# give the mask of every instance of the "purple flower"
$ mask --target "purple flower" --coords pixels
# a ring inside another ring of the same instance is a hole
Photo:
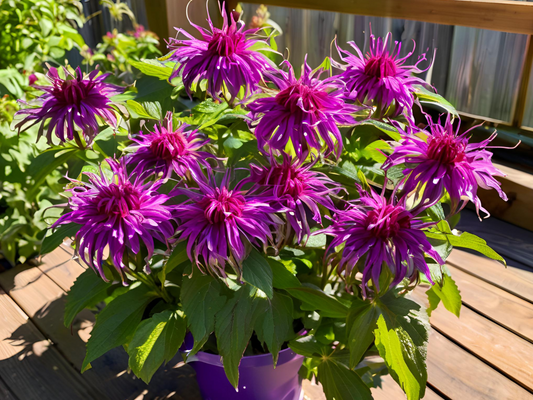
[[[252,46],[262,43],[267,46],[265,41],[253,37],[260,29],[244,30],[244,22],[235,20],[233,14],[230,15],[230,22],[222,4],[221,12],[223,19],[223,25],[222,29],[214,27],[208,12],[208,21],[211,31],[190,22],[201,34],[202,39],[197,39],[182,29],[176,28],[178,34],[183,33],[189,40],[182,40],[175,38],[170,38],[167,47],[172,51],[169,60],[177,62],[177,68],[171,75],[170,79],[180,76],[187,92],[191,97],[191,84],[207,79],[207,92],[214,98],[220,101],[225,97],[220,95],[224,87],[229,92],[232,102],[244,86],[244,97],[257,91],[259,82],[263,80],[262,73],[267,69],[275,68],[271,61],[264,55],[251,49]]]
[[[30,74],[28,78],[29,82],[30,87],[31,86],[34,85],[34,84],[38,79],[36,75],[32,73],[33,74]]]
[[[333,202],[329,196],[333,193],[337,194],[341,189],[339,185],[322,173],[310,170],[316,162],[304,164],[299,160],[292,160],[288,154],[283,153],[283,162],[279,163],[272,155],[269,166],[257,166],[253,164],[250,166],[251,176],[243,182],[250,181],[256,183],[249,192],[260,193],[274,199],[278,209],[283,209],[290,226],[295,232],[299,244],[311,234],[307,213],[311,212],[313,221],[322,224],[321,215],[318,204],[330,210],[336,210]]]
[[[412,114],[414,85],[426,85],[425,81],[411,74],[424,72],[418,68],[418,64],[426,59],[425,53],[421,55],[415,65],[405,66],[405,62],[413,53],[415,48],[404,57],[400,59],[401,43],[395,42],[393,50],[389,54],[389,41],[391,34],[390,32],[384,40],[373,35],[370,36],[370,52],[363,56],[361,51],[354,42],[348,42],[356,50],[356,55],[338,48],[342,60],[347,63],[346,70],[339,76],[346,84],[348,98],[356,99],[362,104],[368,104],[376,106],[378,112],[381,117],[387,116],[394,117],[403,113],[409,121],[414,122]]]
[[[469,143],[468,130],[460,135],[459,131],[460,123],[455,132],[448,113],[444,126],[434,122],[428,117],[430,133],[423,131],[419,131],[408,133],[404,132],[399,146],[395,147],[393,153],[383,165],[384,171],[395,165],[407,164],[403,172],[406,176],[402,182],[404,192],[409,193],[416,189],[420,190],[421,204],[427,207],[438,202],[444,194],[445,188],[451,198],[451,210],[452,214],[463,208],[469,200],[473,202],[479,215],[479,209],[489,214],[481,205],[481,201],[477,195],[478,186],[487,189],[494,188],[503,200],[507,200],[506,194],[502,191],[499,183],[493,176],[506,176],[491,163],[492,153],[486,150],[490,142],[495,138],[496,133],[479,143]]]
[[[375,293],[379,292],[379,278],[385,262],[394,277],[391,287],[395,286],[405,278],[415,279],[419,270],[432,282],[429,268],[424,258],[425,252],[442,265],[444,262],[428,241],[422,229],[431,226],[434,222],[424,223],[415,217],[413,211],[406,210],[405,197],[397,201],[394,196],[388,201],[383,195],[379,195],[371,189],[370,193],[360,189],[361,197],[357,200],[350,202],[345,210],[338,211],[334,217],[332,225],[322,231],[335,237],[327,249],[327,253],[335,253],[335,248],[344,244],[341,258],[337,269],[340,274],[344,273],[345,278],[351,277],[357,263],[362,260],[364,267],[362,273],[362,287],[363,297],[367,296],[369,289],[369,283],[371,279]]]
[[[225,276],[226,263],[230,264],[238,275],[242,277],[242,264],[247,255],[250,244],[258,246],[273,242],[273,234],[283,225],[283,221],[275,214],[276,210],[270,206],[268,198],[250,195],[237,189],[233,190],[229,189],[229,174],[227,173],[219,186],[211,174],[209,182],[198,181],[199,189],[177,189],[175,194],[183,194],[189,197],[188,201],[175,207],[174,215],[178,221],[177,240],[188,240],[187,251],[190,260],[195,263],[202,271],[221,276]]]
[[[103,171],[98,175],[91,173],[85,173],[89,179],[89,183],[77,182],[81,185],[68,190],[73,194],[69,201],[70,211],[59,218],[53,227],[64,224],[75,223],[82,225],[75,237],[79,254],[82,260],[98,272],[103,279],[107,281],[101,265],[106,246],[117,270],[125,283],[123,272],[127,267],[123,261],[124,255],[128,249],[137,255],[140,250],[140,239],[147,249],[146,266],[149,271],[148,263],[154,252],[154,238],[164,243],[175,233],[172,222],[171,206],[165,205],[168,196],[157,193],[158,184],[152,182],[144,184],[138,177],[132,182],[126,171],[125,162],[108,159],[107,162],[111,168],[112,177],[108,178]]]
[[[323,69],[312,71],[305,61],[303,66],[301,77],[296,79],[292,66],[285,61],[290,73],[282,71],[264,73],[280,91],[274,97],[260,98],[248,105],[255,125],[255,135],[258,141],[259,148],[263,148],[267,143],[271,150],[281,151],[291,142],[299,159],[305,160],[312,148],[320,152],[325,144],[327,157],[333,151],[338,158],[342,150],[342,137],[337,125],[353,125],[357,121],[350,115],[360,110],[359,107],[347,104],[343,101],[344,84],[336,78],[319,79]]]
[[[169,178],[173,170],[179,176],[189,180],[193,178],[197,180],[204,178],[200,165],[210,168],[207,158],[215,158],[212,154],[199,150],[210,140],[205,138],[196,130],[187,130],[189,125],[183,123],[174,130],[172,113],[168,112],[163,122],[154,126],[154,130],[145,134],[141,134],[131,139],[136,143],[127,148],[136,152],[127,157],[127,163],[135,166],[133,173],[143,174],[151,169],[157,174],[162,173],[164,179]]]
[[[74,139],[74,132],[77,126],[84,135],[89,144],[99,132],[98,117],[115,127],[117,121],[110,97],[122,92],[124,88],[103,82],[109,74],[98,75],[97,69],[84,77],[79,67],[73,75],[64,67],[66,78],[64,79],[59,76],[56,68],[51,67],[46,75],[52,86],[33,86],[46,92],[30,104],[23,102],[28,105],[36,104],[38,107],[20,110],[17,114],[28,115],[15,126],[20,130],[28,128],[40,122],[39,137],[43,134],[45,122],[49,120],[46,136],[49,144],[52,144],[52,131],[55,131],[55,135],[63,142]]]

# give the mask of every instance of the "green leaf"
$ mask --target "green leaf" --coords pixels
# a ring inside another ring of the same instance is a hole
[[[401,135],[395,127],[393,126],[380,121],[369,119],[361,123],[360,125],[372,125],[376,128],[382,132],[386,134],[391,138],[396,141],[398,141],[401,139]]]
[[[226,297],[220,294],[221,288],[221,283],[211,276],[196,273],[190,278],[184,277],[182,282],[181,293],[181,302],[191,331],[195,341],[195,345],[192,351],[192,355],[203,345],[215,328],[215,316],[224,306],[226,302]]]
[[[427,311],[430,316],[432,311],[437,308],[439,301],[436,300],[441,300],[446,309],[454,314],[458,317],[460,316],[461,304],[461,294],[455,282],[450,275],[445,273],[440,284],[438,282],[430,288],[426,293],[430,302],[430,306]],[[435,299],[436,295],[437,299]]]
[[[460,235],[456,235],[452,233],[432,232],[426,232],[426,236],[429,238],[446,240],[454,247],[468,248],[469,249],[474,250],[492,259],[500,262],[504,265],[506,265],[505,260],[495,251],[489,246],[485,240],[477,236],[467,232],[464,232]]]
[[[309,336],[299,337],[290,341],[289,346],[293,351],[306,357],[316,358],[320,359],[324,356],[331,352],[331,346],[327,346],[322,344],[318,341],[314,335],[307,335]]]
[[[67,294],[64,315],[64,325],[69,328],[77,314],[86,308],[94,306],[105,299],[108,295],[109,288],[112,287],[112,283],[104,281],[96,272],[89,268],[84,271],[76,280]]]
[[[96,322],[92,331],[91,336],[87,344],[87,353],[82,365],[82,373],[90,368],[90,363],[112,349],[126,343],[129,337],[133,334],[141,320],[144,310],[150,301],[155,298],[150,292],[148,287],[141,285],[119,296],[113,300],[97,315]]]
[[[415,93],[416,97],[420,100],[420,103],[424,105],[424,104],[437,106],[445,110],[445,111],[458,117],[458,113],[454,106],[443,97],[436,93],[432,92],[428,90],[422,86],[417,86],[417,90]]]
[[[301,286],[301,284],[297,277],[290,272],[285,265],[280,262],[270,257],[267,260],[270,265],[273,275],[273,287],[279,289],[284,289],[293,288]]]
[[[130,65],[136,68],[144,74],[150,76],[156,77],[162,80],[168,80],[173,72],[172,68],[166,66],[160,62],[156,60],[146,60],[136,61],[131,59],[127,61]]]
[[[216,315],[215,331],[217,339],[217,347],[222,358],[225,372],[228,379],[235,388],[238,388],[239,374],[238,367],[241,359],[253,332],[254,321],[257,316],[255,311],[258,304],[254,299],[256,289],[249,285],[243,285]]]
[[[374,332],[380,313],[375,304],[365,302],[363,305],[357,303],[357,307],[352,307],[350,310],[350,314],[347,319],[348,341],[347,345],[348,345],[350,352],[350,368],[355,368],[363,357],[365,353],[374,340]]]
[[[392,291],[380,299],[379,305],[381,312],[377,322],[377,327],[374,333],[376,339],[375,343],[380,355],[384,359],[391,375],[407,395],[408,400],[418,400],[424,397],[427,378],[426,360],[429,325],[427,314],[421,305],[403,297],[396,297]]]
[[[304,309],[315,310],[319,310],[322,316],[334,318],[346,318],[348,313],[348,309],[345,305],[341,303],[335,298],[325,293],[319,289],[305,286],[295,288],[290,288],[286,290],[294,297],[302,301],[304,306],[308,306]]]
[[[327,400],[372,400],[372,396],[370,390],[357,373],[332,360],[328,360],[318,365],[318,378],[323,386]]]
[[[69,237],[73,237],[80,229],[80,225],[75,223],[70,223],[68,224],[59,226],[51,235],[45,237],[42,244],[40,254],[42,255],[47,254],[59,247],[65,238]],[[50,231],[50,229],[47,230]]]
[[[248,257],[243,261],[243,279],[248,283],[263,291],[270,300],[273,296],[273,275],[271,267],[265,258],[256,250],[253,247]]]
[[[128,347],[129,361],[129,366],[134,373],[146,383],[149,383],[153,375],[161,365],[171,360],[178,351],[184,339],[186,331],[186,322],[180,313],[176,311],[167,310],[160,313],[155,314],[150,318],[142,322],[138,327]]]
[[[187,249],[187,241],[180,241],[173,250],[169,258],[163,267],[162,273],[163,273],[161,280],[164,282],[168,274],[179,265],[188,260]]]
[[[151,113],[146,110],[141,104],[134,100],[127,100],[126,102],[128,110],[129,110],[132,117],[136,119],[143,119],[141,118],[149,119],[158,120],[159,116],[155,115],[151,115]]]
[[[273,357],[274,368],[276,366],[279,352],[283,344],[290,339],[290,336],[294,334],[292,329],[293,321],[293,304],[292,299],[288,296],[275,292],[272,300],[264,299],[258,307],[258,317],[254,329],[260,341],[265,343]]]

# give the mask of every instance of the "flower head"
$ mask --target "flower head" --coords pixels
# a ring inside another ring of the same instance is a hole
[[[493,165],[491,159],[492,153],[487,150],[489,143],[496,137],[495,133],[488,138],[479,143],[469,143],[468,130],[459,135],[459,125],[455,131],[449,113],[443,126],[440,122],[434,123],[428,116],[429,132],[421,131],[415,136],[412,132],[408,133],[404,132],[400,145],[395,148],[393,153],[382,166],[385,170],[395,165],[406,164],[404,171],[403,190],[408,193],[418,188],[421,192],[421,204],[427,206],[438,202],[446,190],[450,196],[452,213],[462,209],[469,200],[473,202],[477,211],[481,210],[488,214],[487,210],[482,207],[481,202],[477,194],[478,187],[485,189],[494,188],[503,200],[507,201],[507,196],[501,189],[500,184],[493,176],[506,176]]]
[[[319,151],[326,145],[326,156],[332,152],[338,157],[342,150],[342,137],[337,125],[352,125],[357,122],[351,115],[361,109],[345,103],[343,98],[344,84],[335,77],[319,80],[322,69],[312,71],[305,61],[300,79],[296,79],[292,66],[286,61],[289,73],[282,71],[269,72],[265,74],[279,90],[274,97],[260,98],[248,105],[255,125],[255,133],[260,149],[268,144],[271,150],[283,150],[290,140],[299,159],[303,160],[308,156],[311,147]]]
[[[232,13],[229,18],[225,12],[221,10],[223,18],[223,28],[219,29],[213,25],[208,12],[208,21],[211,31],[190,22],[200,33],[203,39],[197,39],[182,29],[176,28],[178,34],[183,33],[188,39],[169,38],[168,47],[171,51],[170,60],[177,62],[178,67],[169,79],[180,75],[186,90],[190,97],[191,84],[207,79],[207,91],[213,98],[221,100],[221,93],[224,87],[231,96],[231,101],[236,97],[243,86],[245,91],[245,97],[257,91],[259,82],[263,79],[263,72],[274,67],[270,60],[262,54],[250,48],[262,41],[254,37],[258,29],[244,30],[244,22],[235,20]]]
[[[207,158],[215,158],[212,154],[199,150],[210,140],[205,138],[196,130],[190,130],[188,124],[182,124],[174,129],[172,113],[168,112],[164,121],[154,126],[154,130],[144,134],[140,134],[132,139],[135,143],[128,148],[136,152],[127,157],[128,164],[135,165],[133,173],[141,173],[151,170],[157,174],[162,173],[164,178],[169,178],[173,170],[179,177],[199,179],[203,178],[201,166],[210,167]]]
[[[415,48],[404,57],[400,57],[401,43],[395,42],[394,48],[389,53],[389,41],[391,35],[390,33],[383,39],[370,35],[370,51],[365,56],[353,41],[348,43],[356,50],[356,55],[338,48],[342,60],[346,63],[345,70],[341,75],[341,79],[345,82],[349,98],[355,98],[362,104],[368,104],[376,106],[381,116],[397,116],[403,113],[409,120],[414,122],[412,114],[414,85],[426,85],[425,81],[413,75],[424,71],[418,68],[418,64],[426,59],[425,54],[421,55],[415,65],[404,65],[406,61],[413,53]]]
[[[330,195],[335,194],[341,190],[340,186],[322,173],[311,170],[315,163],[304,164],[297,159],[293,161],[289,155],[283,152],[283,162],[279,163],[275,157],[271,156],[269,166],[258,166],[254,164],[250,165],[251,175],[246,181],[254,182],[254,186],[250,190],[250,192],[263,194],[274,199],[278,209],[284,209],[288,224],[295,232],[299,244],[311,234],[308,215],[309,211],[313,220],[321,225],[321,215],[318,204],[331,210],[336,210]]]
[[[394,277],[391,286],[395,286],[405,278],[415,279],[419,270],[432,282],[429,268],[424,258],[425,252],[442,265],[444,262],[428,241],[422,229],[434,223],[424,223],[415,216],[412,211],[406,210],[405,197],[397,201],[393,196],[388,201],[383,195],[379,195],[370,188],[370,192],[360,190],[360,199],[350,202],[345,210],[338,211],[335,216],[332,225],[323,231],[335,237],[326,251],[334,253],[336,247],[345,244],[338,267],[338,273],[344,273],[345,278],[350,277],[358,261],[363,260],[362,283],[363,296],[367,297],[370,279],[377,293],[379,289],[379,278],[385,263]]]
[[[124,161],[119,162],[109,158],[107,162],[111,168],[112,177],[108,178],[102,170],[99,176],[88,172],[89,183],[83,183],[69,190],[72,194],[69,200],[70,211],[59,218],[53,226],[77,222],[81,226],[75,237],[79,254],[82,260],[98,272],[102,278],[106,280],[101,264],[106,246],[114,265],[124,281],[123,271],[127,267],[122,260],[128,249],[138,255],[141,240],[147,248],[146,265],[154,253],[154,238],[164,243],[174,234],[174,228],[171,222],[172,217],[170,206],[164,205],[169,196],[157,193],[158,184],[150,183],[144,184],[138,177],[132,182],[127,173]]]
[[[175,192],[189,197],[188,201],[175,207],[174,214],[178,222],[178,240],[187,240],[187,250],[189,258],[194,263],[202,270],[220,276],[225,276],[226,263],[229,263],[240,276],[242,275],[242,264],[247,255],[247,248],[250,244],[258,246],[266,244],[273,241],[273,233],[278,230],[284,222],[275,214],[276,210],[269,205],[268,198],[251,195],[236,189],[232,191],[229,187],[229,174],[226,174],[220,185],[216,184],[214,177],[210,176],[209,182],[198,181],[199,189],[179,189]]]
[[[49,121],[46,136],[49,144],[52,144],[52,131],[63,142],[74,139],[74,133],[77,127],[84,135],[89,144],[99,132],[98,117],[113,125],[117,122],[110,97],[120,93],[124,90],[122,87],[103,82],[109,74],[98,75],[97,69],[84,76],[78,67],[73,75],[64,67],[66,79],[60,77],[56,68],[51,67],[46,75],[52,86],[33,86],[46,92],[34,101],[37,107],[20,110],[18,114],[27,116],[15,126],[20,130],[28,128],[40,122],[39,137],[44,133],[45,122]]]

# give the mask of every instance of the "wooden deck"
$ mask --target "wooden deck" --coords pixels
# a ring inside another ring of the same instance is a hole
[[[464,305],[459,319],[440,306],[432,315],[428,359],[429,378],[426,399],[496,399],[533,399],[533,233],[496,219],[480,222],[472,212],[466,211],[463,216],[461,227],[482,236],[508,259],[508,269],[483,257],[456,250],[450,256],[448,265],[461,291]],[[84,356],[85,344],[94,320],[92,312],[84,312],[75,320],[72,331],[63,326],[62,317],[66,292],[83,269],[65,249],[59,249],[43,258],[43,264],[37,267],[21,266],[0,274],[0,400],[76,400],[81,399],[108,400],[174,399],[200,400],[193,370],[176,358],[156,373],[150,385],[146,385],[126,370],[127,356],[120,347],[93,363],[93,368],[82,375],[78,372]],[[381,388],[373,391],[377,400],[405,399],[401,389],[388,377]],[[305,381],[305,398],[309,400],[325,399],[317,387]],[[424,288],[419,287],[412,296],[416,301],[425,302]]]

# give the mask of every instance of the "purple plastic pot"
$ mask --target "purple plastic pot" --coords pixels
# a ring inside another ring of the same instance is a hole
[[[201,352],[188,358],[187,362],[195,369],[200,390],[204,400],[303,400],[303,393],[298,372],[303,362],[304,357],[295,353],[289,348],[280,351],[277,365],[274,369],[271,354],[243,357],[239,367],[239,384],[238,391],[231,385],[226,376],[220,356]]]

